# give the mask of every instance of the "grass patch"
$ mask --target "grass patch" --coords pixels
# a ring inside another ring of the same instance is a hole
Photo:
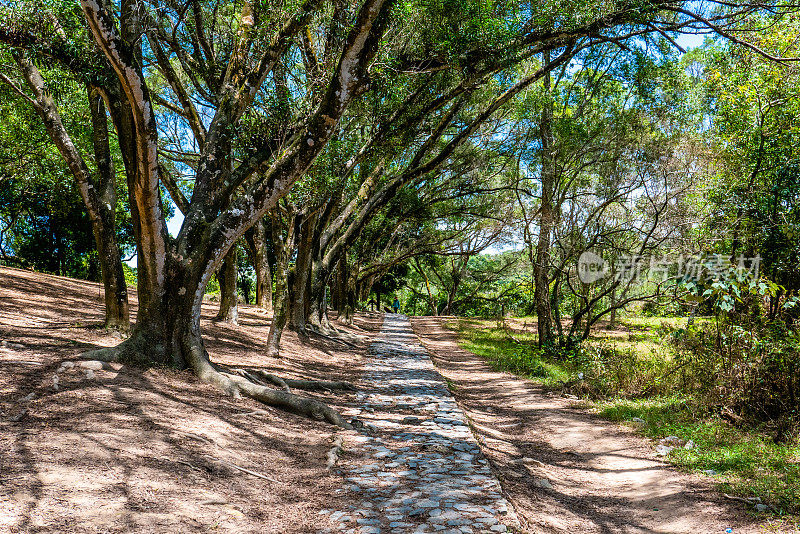
[[[460,320],[447,324],[448,327],[457,331],[461,340],[463,348],[486,359],[493,369],[503,371],[534,380],[547,386],[553,387],[570,379],[574,372],[565,365],[556,364],[544,359],[535,345],[535,333],[516,333],[515,337],[520,343],[511,339],[505,330],[485,324],[492,321]]]

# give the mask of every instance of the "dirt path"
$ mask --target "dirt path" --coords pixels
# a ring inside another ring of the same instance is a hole
[[[656,458],[649,444],[628,429],[595,417],[573,401],[545,393],[543,389],[531,382],[503,373],[493,372],[481,358],[459,348],[454,333],[442,328],[440,320],[433,318],[414,318],[414,331],[428,349],[439,372],[453,384],[455,397],[472,422],[483,451],[489,458],[502,484],[505,495],[512,502],[527,533],[723,533],[730,528],[734,534],[766,532],[739,507],[724,499],[702,478],[680,473]]]

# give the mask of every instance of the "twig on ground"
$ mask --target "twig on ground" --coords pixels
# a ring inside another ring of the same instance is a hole
[[[273,478],[267,476],[261,473],[244,468],[226,460],[215,458],[209,455],[208,457],[215,461],[217,461],[235,469],[250,475],[278,484],[281,482]]]

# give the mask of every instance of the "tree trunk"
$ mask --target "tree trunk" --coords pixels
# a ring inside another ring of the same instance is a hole
[[[116,176],[109,144],[109,135],[105,104],[98,90],[89,88],[88,92],[93,130],[93,146],[99,178],[99,189],[96,193],[99,197],[96,202],[98,215],[92,222],[93,230],[105,293],[105,328],[116,329],[127,332],[130,327],[128,295],[121,255],[116,236]]]
[[[343,317],[341,320],[346,324],[352,324],[353,317],[358,300],[357,293],[355,276],[350,276],[349,272],[344,287],[344,296],[345,300],[344,304]]]
[[[327,315],[327,289],[330,278],[330,274],[323,264],[323,261],[318,259],[312,263],[311,275],[309,281],[310,285],[309,300],[309,309],[308,320],[311,325],[323,331],[329,331],[333,329]]]
[[[312,214],[302,224],[291,286],[289,293],[289,306],[288,315],[289,327],[298,332],[304,332],[306,327],[306,319],[309,313],[312,260],[314,224],[316,220],[316,216]]]
[[[129,306],[127,288],[121,256],[114,231],[115,227],[114,216],[109,210],[102,214],[103,223],[98,225],[93,223],[93,231],[99,259],[101,274],[104,290],[105,316],[104,328],[113,329],[128,332],[130,328]]]
[[[147,313],[138,313],[135,327],[130,337],[115,347],[96,350],[85,354],[86,359],[115,360],[146,366],[152,365],[169,366],[181,369],[193,367],[191,361],[204,357],[205,352],[200,334],[200,315],[203,293],[202,289],[205,285],[202,274],[196,269],[189,269],[185,263],[170,263],[165,271],[168,275],[164,285],[165,290],[158,301],[148,303]]]
[[[269,313],[273,313],[272,279],[267,252],[266,230],[263,221],[259,221],[249,230],[245,234],[245,238],[250,259],[253,265],[256,276],[256,296],[255,305],[263,309]]]
[[[236,244],[234,245],[226,255],[223,260],[222,265],[217,275],[220,288],[220,305],[219,310],[214,320],[216,322],[224,322],[232,324],[238,324],[238,295],[237,288],[238,270],[237,265],[238,257]]]
[[[283,331],[286,326],[288,317],[289,294],[288,287],[288,273],[284,265],[280,265],[276,267],[276,302],[274,307],[273,316],[268,335],[266,351],[267,356],[276,358],[280,356],[280,343]]]
[[[342,312],[346,303],[347,280],[348,278],[346,259],[343,255],[338,262],[333,277],[331,292],[331,303],[333,308],[338,311]]]
[[[612,291],[610,297],[611,305],[611,309],[609,322],[609,326],[613,328],[616,324],[617,315],[616,294],[616,286]]]
[[[280,340],[288,319],[290,292],[291,274],[289,270],[289,257],[293,252],[297,225],[296,216],[290,217],[287,227],[287,235],[284,242],[281,235],[281,224],[280,216],[275,213],[270,213],[271,221],[272,241],[276,256],[275,275],[275,302],[272,320],[266,343],[267,356],[278,358],[280,353]]]
[[[30,101],[41,118],[49,134],[71,171],[91,221],[101,272],[104,290],[105,316],[104,327],[111,329],[116,329],[127,332],[130,326],[127,288],[116,233],[116,176],[109,144],[109,135],[105,103],[97,88],[87,87],[92,127],[92,141],[98,179],[93,181],[92,175],[80,152],[73,142],[63,123],[54,101],[41,74],[32,62],[18,53],[13,53],[14,57],[22,72],[29,88],[33,91],[35,98]],[[60,261],[63,256],[63,247],[59,246],[57,257]]]
[[[541,173],[542,191],[539,232],[536,250],[536,257],[533,263],[534,279],[534,298],[536,305],[538,340],[539,346],[547,346],[553,343],[552,316],[550,305],[549,282],[549,274],[551,239],[551,235],[553,223],[553,197],[555,181],[554,143],[552,131],[552,101],[550,97],[550,76],[549,71],[543,78],[546,95],[540,125],[542,149],[541,160]],[[543,52],[543,64],[548,64],[550,60],[549,52]]]

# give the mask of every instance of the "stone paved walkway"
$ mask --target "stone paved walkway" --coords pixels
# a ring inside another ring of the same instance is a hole
[[[501,489],[467,424],[466,418],[449,392],[443,379],[435,369],[426,351],[414,336],[408,319],[403,315],[386,314],[380,338],[370,348],[366,379],[375,386],[370,393],[359,394],[362,405],[347,414],[356,416],[372,430],[357,437],[350,447],[363,449],[370,460],[366,465],[348,466],[346,455],[340,464],[346,479],[346,491],[356,493],[364,502],[347,510],[323,510],[341,531],[353,533],[412,533],[435,532],[458,533],[498,533],[519,526],[514,512],[501,494]]]

